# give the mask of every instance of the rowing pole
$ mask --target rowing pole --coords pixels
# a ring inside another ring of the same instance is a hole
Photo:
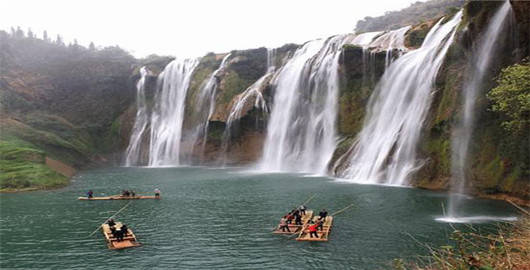
[[[132,203],[132,201],[129,201],[126,205],[113,215],[105,220],[104,222],[105,222],[113,218],[126,208],[128,205]],[[98,227],[95,231],[90,234],[89,236],[91,236],[95,233],[101,228],[104,223],[99,226]]]
[[[332,214],[331,215],[331,216],[335,216],[341,213],[342,212],[343,212],[348,209],[352,207],[353,205],[354,207],[354,204],[350,204],[350,205],[340,210],[335,212]]]
[[[313,194],[309,199],[305,201],[302,205],[305,205],[311,201],[316,195],[317,194]]]

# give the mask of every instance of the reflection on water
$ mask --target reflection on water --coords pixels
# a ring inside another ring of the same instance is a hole
[[[306,177],[294,174],[249,174],[233,168],[226,170],[185,167],[181,168],[116,168],[86,171],[76,176],[70,186],[59,190],[0,195],[1,216],[0,221],[0,268],[60,267],[65,268],[85,267],[106,268],[128,267],[133,268],[258,269],[269,268],[296,269],[319,268],[385,269],[392,259],[399,257],[409,259],[428,252],[411,238],[437,246],[445,244],[452,229],[448,224],[433,220],[443,214],[441,205],[446,199],[445,194],[416,189],[369,185],[346,184],[322,177]],[[336,217],[329,243],[303,243],[270,233],[280,216],[312,195],[318,194],[307,206],[316,210],[326,208],[331,213],[353,202],[356,206]],[[106,218],[125,205],[128,201],[76,201],[90,188],[96,196],[115,194],[124,189],[133,189],[138,195],[151,193],[156,186],[162,190],[162,200],[136,200],[115,219],[132,227],[143,247],[119,251],[108,250],[100,233],[88,237]],[[503,202],[471,199],[467,201],[466,216],[511,216],[516,212]],[[480,224],[484,228],[490,225]]]

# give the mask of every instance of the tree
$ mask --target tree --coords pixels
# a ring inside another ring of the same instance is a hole
[[[503,69],[498,79],[497,80],[498,86],[492,89],[487,96],[492,102],[492,111],[499,112],[505,116],[506,120],[502,122],[502,126],[508,131],[512,132],[515,134],[520,134],[523,132],[527,132],[530,127],[530,63],[526,62],[521,64],[516,64]]]
[[[43,40],[49,42],[49,39],[48,34],[46,30],[44,30],[43,33]]]
[[[58,34],[56,40],[56,44],[62,46],[64,46],[65,45],[61,36]]]
[[[20,26],[18,26],[16,31],[15,36],[17,38],[24,38],[24,33]]]
[[[89,46],[89,50],[91,51],[95,51],[96,50],[95,46],[93,42],[90,42]]]
[[[32,28],[28,28],[27,33],[27,37],[31,39],[35,38],[34,34],[31,29]]]

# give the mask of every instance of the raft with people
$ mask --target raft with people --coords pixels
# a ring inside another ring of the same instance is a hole
[[[115,222],[109,219],[109,222],[102,224],[101,228],[106,240],[108,248],[114,250],[118,249],[122,249],[134,247],[141,246],[132,230],[125,225],[120,222]]]
[[[160,199],[160,196],[154,196],[140,195],[132,196],[114,195],[110,195],[112,196],[94,197],[79,197],[78,200],[126,200],[145,199]]]
[[[321,215],[313,217],[313,219],[301,229],[296,240],[299,241],[328,241],[332,225],[333,220],[333,216],[328,216],[326,211],[323,216],[321,211]]]
[[[299,213],[299,217],[292,211],[287,215],[281,218],[279,224],[272,233],[274,234],[294,234],[300,231],[300,229],[310,221],[313,216],[313,210],[306,210],[300,214]],[[297,218],[299,222],[297,225]]]

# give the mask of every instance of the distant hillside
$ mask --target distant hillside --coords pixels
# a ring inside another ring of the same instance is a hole
[[[449,13],[450,9],[459,8],[463,6],[466,0],[431,0],[426,2],[417,2],[406,8],[399,11],[386,12],[385,15],[377,17],[366,17],[362,20],[358,21],[355,30],[358,33],[376,31],[397,29],[398,28],[409,25],[414,25],[443,15]]]

